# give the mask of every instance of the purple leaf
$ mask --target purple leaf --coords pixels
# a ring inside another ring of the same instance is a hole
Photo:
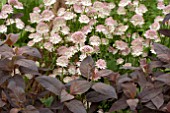
[[[56,78],[51,77],[47,76],[39,76],[41,77],[37,77],[36,80],[47,90],[48,90],[57,95],[60,95],[61,94],[61,90],[64,89],[64,85]]]
[[[103,83],[95,83],[92,87],[92,89],[96,90],[95,91],[108,96],[111,98],[117,98],[117,95],[114,87],[111,86]]]
[[[81,101],[77,100],[71,100],[70,102],[66,102],[65,104],[69,110],[73,112],[74,113],[87,113],[84,106]]]

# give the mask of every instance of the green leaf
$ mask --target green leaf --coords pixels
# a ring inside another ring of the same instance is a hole
[[[47,107],[50,107],[54,99],[54,98],[55,97],[51,96],[47,98],[43,98],[39,100]]]

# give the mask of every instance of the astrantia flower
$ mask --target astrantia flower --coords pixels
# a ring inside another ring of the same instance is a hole
[[[89,46],[90,45],[86,45],[82,47],[81,46],[80,51],[83,53],[89,54],[93,52],[94,52],[94,51],[93,47]]]
[[[130,21],[134,26],[141,25],[145,24],[144,23],[144,20],[142,16],[137,14],[133,16]]]
[[[160,28],[160,23],[158,22],[154,22],[150,27],[150,29],[157,30],[161,29]]]
[[[69,34],[70,32],[70,28],[68,26],[64,26],[61,28],[61,32],[65,35]]]
[[[84,54],[84,53],[80,55],[79,58],[80,60],[78,61],[83,61],[87,56],[87,54]]]
[[[105,19],[105,24],[108,26],[116,26],[117,25],[117,21],[115,19],[114,21],[112,17],[109,17]]]
[[[65,56],[59,56],[61,57],[57,58],[56,63],[57,65],[63,67],[67,67],[69,62],[68,58]]]
[[[4,25],[0,25],[0,33],[6,33],[7,31],[7,27]]]
[[[11,5],[6,4],[5,6],[4,4],[1,11],[4,13],[10,14],[13,13],[13,9]]]
[[[117,14],[120,15],[125,15],[126,13],[126,9],[123,7],[119,7],[117,10]]]
[[[147,30],[144,35],[146,38],[151,39],[157,39],[158,38],[157,31],[153,30]]]
[[[41,20],[41,15],[38,13],[30,13],[30,22],[33,23],[39,23]]]
[[[53,34],[49,39],[50,42],[54,44],[60,43],[59,42],[63,39],[57,34]]]
[[[127,6],[130,2],[131,4],[131,0],[121,0],[118,5],[118,6],[123,7]]]
[[[119,65],[123,63],[124,61],[124,59],[120,58],[116,60],[116,63]]]
[[[160,9],[160,10],[165,8],[165,6],[164,2],[161,1],[157,3],[157,8]]]
[[[79,1],[77,0],[64,0],[66,1],[65,4],[72,5],[77,3]]]
[[[148,11],[148,10],[144,4],[140,4],[135,10],[136,14],[142,15]]]
[[[66,10],[65,8],[59,8],[57,12],[57,16],[61,17],[62,16],[65,14]]]
[[[44,44],[44,48],[48,50],[50,52],[54,51],[53,50],[53,44],[50,42],[45,42]]]
[[[7,27],[9,25],[11,25],[15,23],[15,20],[13,19],[7,19],[6,22]]]
[[[111,2],[107,4],[107,5],[109,9],[113,9],[117,6],[112,2]]]
[[[95,10],[100,11],[104,6],[105,5],[101,2],[97,1],[95,1],[93,5],[93,6]]]
[[[92,27],[88,25],[84,26],[81,30],[85,35],[86,33],[86,35],[92,31]]]
[[[76,67],[72,65],[70,66],[69,66],[68,70],[69,74],[74,75],[76,74]]]
[[[56,0],[43,0],[44,5],[46,6],[50,6],[56,2]]]
[[[62,17],[56,17],[53,21],[53,25],[56,25],[60,27],[66,26],[66,22],[64,18]]]
[[[106,45],[110,44],[109,43],[109,40],[105,38],[101,38],[101,44]]]
[[[78,13],[82,13],[83,11],[83,7],[81,5],[75,4],[73,6],[75,12]]]
[[[33,39],[33,40],[35,43],[39,42],[43,39],[41,35],[42,34],[37,33],[33,33],[31,34],[30,34],[28,38]]]
[[[23,4],[21,2],[17,2],[14,6],[14,8],[19,9],[24,9]]]
[[[81,4],[84,6],[91,6],[92,4],[91,0],[81,0]]]
[[[41,11],[42,10],[38,7],[34,7],[33,9],[33,13],[40,13]]]
[[[64,19],[67,20],[72,20],[76,15],[74,13],[70,12],[66,12],[63,16]]]
[[[42,16],[42,20],[47,21],[49,21],[53,19],[54,17],[54,15],[52,11],[48,10],[44,10],[41,15]]]
[[[99,25],[97,25],[96,28],[96,32],[101,32],[105,34],[108,34],[108,30],[107,30],[106,26],[105,26],[101,24]]]
[[[128,48],[128,44],[127,43],[120,40],[116,40],[118,41],[115,41],[115,45],[117,49],[122,50],[126,50],[124,49]]]
[[[166,16],[166,14],[170,13],[170,5],[166,6],[163,10],[163,12]]]
[[[36,27],[36,31],[41,34],[48,33],[49,31],[49,27],[46,23],[42,22],[38,23],[38,25]]]
[[[24,22],[20,19],[18,18],[15,19],[16,27],[19,29],[23,29],[25,26]]]
[[[106,69],[106,61],[102,59],[98,59],[100,60],[97,60],[96,65],[97,68],[102,69]]]
[[[84,43],[86,39],[86,36],[82,33],[84,32],[78,31],[76,32],[71,35],[71,39],[73,42],[78,44],[79,43]]]
[[[79,18],[79,22],[81,23],[85,23],[86,24],[90,22],[90,19],[85,15],[81,15]]]
[[[0,19],[6,19],[8,16],[8,14],[3,12],[0,12]]]
[[[35,42],[31,40],[31,42],[30,40],[27,44],[27,46],[32,46],[36,43]]]
[[[25,27],[25,31],[31,32],[35,32],[35,29],[32,27],[28,25]]]
[[[101,42],[100,38],[99,37],[94,35],[95,36],[91,36],[89,40],[90,44],[94,46],[99,46]]]
[[[138,45],[130,47],[132,48],[132,55],[135,56],[139,56],[143,54],[143,46],[141,45]]]

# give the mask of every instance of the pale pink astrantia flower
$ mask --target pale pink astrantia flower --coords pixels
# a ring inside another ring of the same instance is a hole
[[[161,1],[157,3],[157,8],[161,10],[165,8],[165,5],[163,1]]]
[[[56,44],[60,42],[62,39],[58,34],[53,34],[49,39],[49,40],[52,44]]]
[[[137,46],[133,46],[131,47],[132,51],[132,55],[135,56],[139,56],[143,54],[143,46],[141,45],[135,45]]]
[[[54,48],[52,43],[50,42],[45,42],[44,44],[44,48],[48,50],[50,52],[52,52]]]
[[[117,6],[112,2],[108,3],[107,4],[108,8],[112,10],[113,9]]]
[[[114,26],[118,25],[117,21],[115,19],[114,21],[112,17],[109,17],[105,19],[105,24],[108,26]]]
[[[110,44],[109,43],[109,40],[105,38],[101,38],[101,44],[106,45]]]
[[[124,59],[120,58],[116,60],[116,63],[119,65],[123,63],[124,61]]]
[[[67,67],[69,62],[68,58],[65,56],[61,56],[57,58],[56,63],[57,65],[63,67]]]
[[[75,17],[77,16],[72,12],[65,12],[65,14],[63,16],[64,19],[67,20],[71,20]]]
[[[91,36],[89,40],[90,44],[91,45],[95,46],[99,46],[101,43],[101,41],[99,37],[95,35],[94,35],[92,36]]]
[[[42,20],[45,21],[49,21],[53,19],[54,17],[54,15],[52,11],[48,10],[44,10],[41,15],[42,16]]]
[[[64,0],[66,1],[65,4],[72,5],[77,3],[79,1],[77,0]]]
[[[33,23],[39,23],[41,20],[41,15],[38,13],[30,13],[30,22]]]
[[[154,30],[149,29],[151,30],[147,30],[144,35],[147,39],[157,39],[158,37],[157,32],[158,31]]]
[[[79,18],[79,22],[81,23],[85,23],[86,24],[90,22],[90,19],[85,15],[81,15]]]
[[[1,12],[9,14],[13,13],[13,9],[11,5],[5,4],[7,5],[3,5]]]
[[[107,65],[106,67],[106,61],[102,59],[100,59],[96,61],[96,67],[100,69],[106,69]]]
[[[94,9],[98,11],[99,11],[105,6],[102,2],[98,1],[95,1],[93,4]]]
[[[91,6],[92,4],[91,0],[81,0],[81,4],[84,6]]]
[[[142,16],[137,14],[135,15],[131,18],[130,22],[135,26],[139,25],[140,26],[144,24],[144,20]]]
[[[36,33],[31,33],[28,38],[33,39],[33,42],[37,43],[38,42],[39,42],[43,39],[41,35],[42,34]]]
[[[16,27],[19,29],[23,29],[25,26],[24,22],[20,19],[18,18],[15,19]]]
[[[104,34],[108,34],[108,29],[106,28],[107,27],[101,24],[99,25],[97,25],[96,28],[96,32],[102,32]]]
[[[151,26],[150,24],[150,29],[157,30],[161,29],[160,28],[160,23],[158,22],[154,22]]]
[[[83,61],[87,56],[87,54],[84,54],[84,53],[79,56],[79,61]]]
[[[70,32],[70,28],[68,26],[64,26],[61,28],[61,32],[65,35],[68,35]]]
[[[94,51],[93,47],[92,47],[88,45],[85,45],[81,47],[80,50],[81,52],[85,54],[89,54],[93,52],[94,52]]]
[[[28,25],[25,27],[25,31],[31,32],[31,33],[35,32],[35,29],[32,27]]]
[[[7,19],[6,22],[7,27],[8,26],[11,25],[15,23],[15,20],[10,18],[11,19]]]
[[[42,22],[38,23],[38,25],[36,27],[36,31],[41,34],[44,34],[49,32],[49,27],[46,23]]]
[[[23,4],[21,2],[17,2],[14,6],[14,8],[19,9],[24,9]]]
[[[7,27],[4,25],[0,25],[0,33],[6,33],[7,31]]]
[[[31,40],[27,43],[27,47],[28,46],[32,47],[35,43],[33,40]]]
[[[84,33],[80,31],[76,31],[78,32],[74,32],[71,36],[71,40],[73,41],[73,43],[81,44],[79,43],[84,43],[86,40],[86,35],[82,34]]]
[[[123,49],[125,50],[120,50],[120,54],[124,56],[127,56],[131,51],[131,49],[127,47],[128,48]]]
[[[59,8],[57,12],[57,16],[61,17],[62,16],[65,14],[66,10],[65,8]]]
[[[121,0],[118,5],[118,6],[123,7],[127,6],[130,2],[131,4],[131,0]]]
[[[86,35],[92,31],[92,27],[88,25],[84,26],[81,30],[85,35],[86,33]]]
[[[144,4],[140,4],[135,10],[136,14],[142,15],[148,11],[148,10]]]
[[[0,12],[0,19],[7,19],[8,18],[8,14],[3,12]]]
[[[116,40],[118,41],[115,41],[115,45],[117,49],[122,50],[126,50],[124,49],[128,48],[128,44],[127,43],[120,40]]]
[[[126,9],[123,7],[119,7],[117,10],[117,14],[120,15],[125,15],[126,13]]]
[[[163,10],[163,14],[165,14],[165,15],[169,13],[170,13],[170,5],[167,5]]]
[[[74,4],[73,7],[75,12],[78,13],[82,13],[83,11],[83,7],[82,6],[78,4]]]
[[[46,6],[50,6],[56,2],[56,0],[43,0],[44,5]]]
[[[40,13],[41,11],[42,10],[38,7],[34,7],[33,9],[33,13]]]
[[[68,72],[69,74],[74,75],[77,73],[76,68],[75,66],[71,65],[70,67],[69,65]]]
[[[125,67],[132,67],[132,64],[130,63],[126,63],[122,66]]]

